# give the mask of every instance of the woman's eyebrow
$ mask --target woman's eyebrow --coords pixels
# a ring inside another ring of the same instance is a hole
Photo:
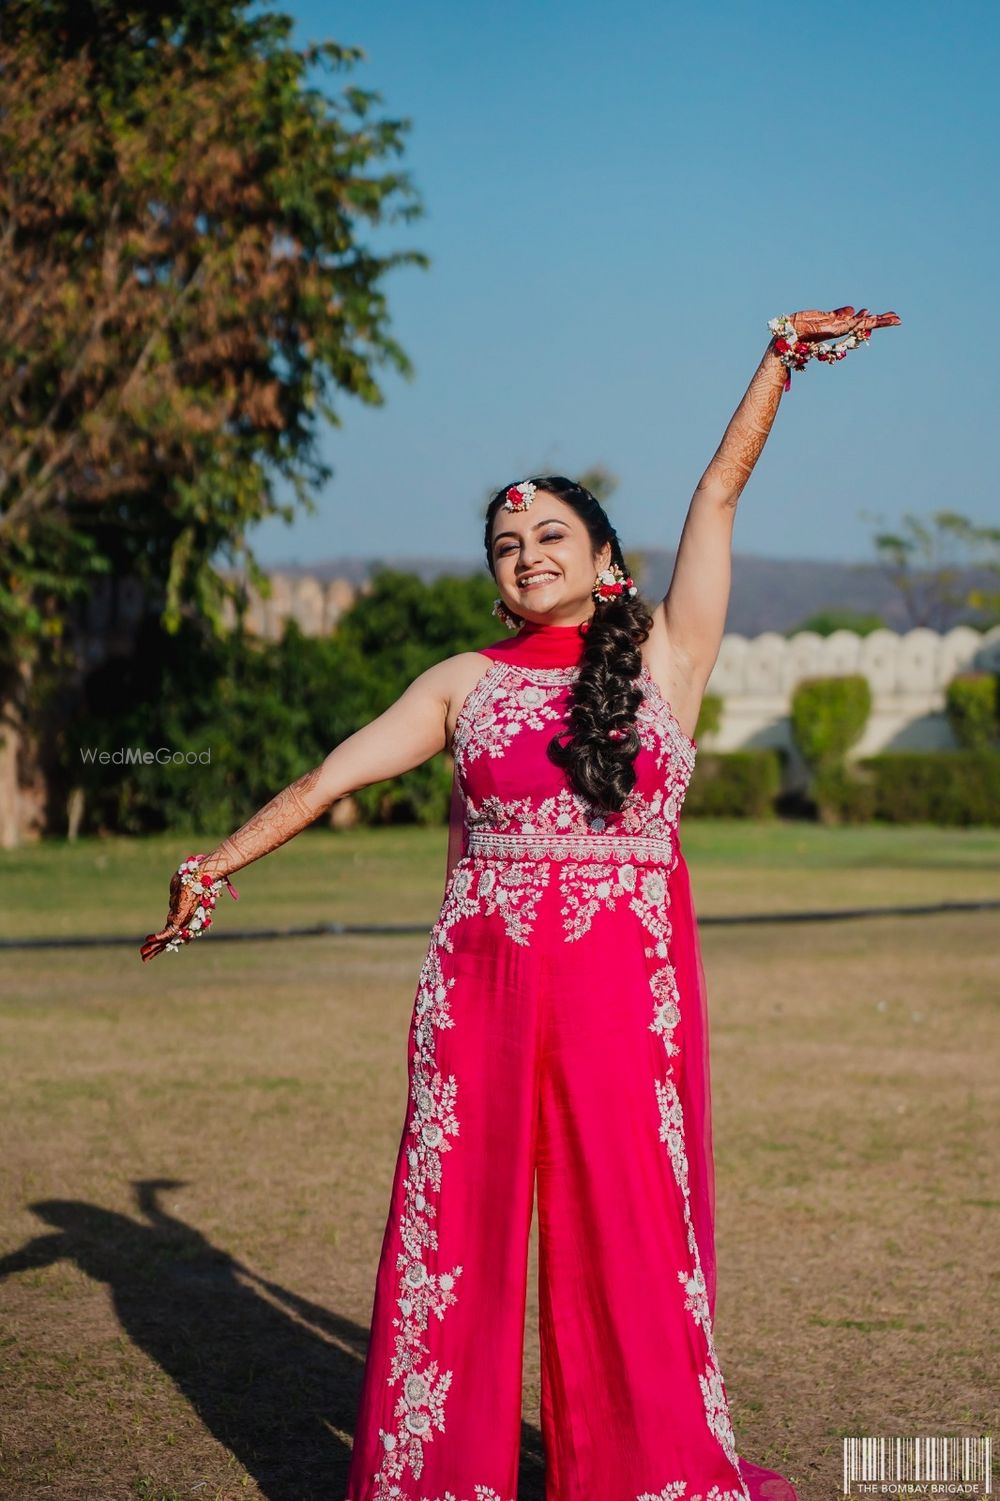
[[[536,529],[551,523],[555,522],[559,524],[567,525],[568,523],[557,517],[553,517],[538,521],[531,529]],[[512,536],[516,538],[518,533],[510,531],[500,532],[494,535],[494,545],[503,537]]]

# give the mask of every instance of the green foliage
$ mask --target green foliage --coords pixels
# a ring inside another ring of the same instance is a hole
[[[370,784],[353,795],[365,823],[398,823],[437,824],[447,822],[452,781],[451,762],[439,754],[400,777]]]
[[[685,798],[685,813],[690,816],[731,817],[769,819],[775,817],[775,803],[781,784],[781,756],[778,750],[770,748],[722,753],[699,751],[696,768]]]
[[[859,772],[854,766],[834,763],[822,767],[815,773],[812,786],[813,796],[819,823],[826,825],[852,824],[869,822],[875,815],[877,803],[876,788],[870,776]]]
[[[884,753],[862,759],[858,764],[860,770],[870,773],[874,785],[876,818],[895,823],[926,823],[952,825],[1000,825],[1000,750],[954,751]]]
[[[259,647],[236,633],[222,640],[188,621],[173,635],[150,617],[139,630],[134,656],[111,658],[88,676],[85,711],[66,724],[59,739],[60,767],[65,784],[85,789],[85,832],[137,833],[167,829],[191,831],[221,825],[235,828],[291,781],[322,759],[329,747],[320,745],[313,718],[299,693],[289,691],[280,647]],[[124,754],[131,748],[154,758],[144,764],[102,765],[92,753]]]
[[[164,604],[164,624],[177,631],[189,606],[221,633],[222,605],[231,589],[213,563],[239,563],[257,587],[265,580],[244,538],[252,525],[273,514],[292,520],[296,506],[277,501],[277,482],[284,480],[301,506],[313,510],[312,490],[332,477],[316,449],[320,422],[339,426],[341,396],[380,405],[379,365],[412,375],[410,360],[390,333],[383,280],[396,266],[429,264],[417,250],[375,255],[364,242],[369,228],[417,217],[422,209],[407,174],[381,164],[401,153],[409,121],[375,116],[379,94],[347,85],[334,95],[314,86],[315,71],[349,71],[364,52],[332,42],[299,49],[290,46],[291,17],[272,12],[250,18],[250,0],[167,0],[123,6],[116,0],[7,0],[0,37],[0,203],[6,241],[0,268],[0,387],[8,395],[0,438],[0,655],[24,657],[39,638],[60,634],[69,603],[94,571],[137,575]]]
[[[948,721],[958,745],[964,749],[986,749],[995,745],[1000,737],[1000,674],[982,671],[956,674],[946,687],[946,712]]]
[[[381,567],[372,574],[369,591],[360,595],[338,623],[336,638],[366,663],[378,687],[374,696],[383,708],[396,698],[407,682],[446,655],[477,648],[499,638],[504,631],[490,612],[497,588],[485,573],[471,577],[441,577],[429,584],[406,572]]]
[[[723,697],[715,693],[704,693],[695,729],[694,738],[700,747],[703,737],[717,733],[720,728],[724,703]]]
[[[861,737],[871,709],[872,695],[867,678],[860,673],[831,677],[809,677],[801,679],[792,692],[790,714],[792,737],[808,766],[814,771],[841,763],[846,753]]]
[[[789,638],[800,632],[812,632],[825,638],[840,630],[848,630],[860,636],[866,636],[879,629],[886,629],[886,623],[882,617],[876,614],[859,612],[845,608],[841,609],[829,608],[814,613],[795,626],[785,630],[783,634]]]
[[[173,635],[151,617],[141,625],[133,655],[110,660],[88,676],[85,707],[68,721],[64,711],[56,738],[59,782],[85,791],[85,832],[105,830],[128,833],[240,825],[284,787],[325,758],[333,748],[388,708],[415,677],[438,660],[497,640],[496,623],[488,611],[494,594],[490,579],[444,577],[431,584],[386,568],[373,576],[369,592],[361,594],[330,637],[307,636],[290,620],[279,642],[259,642],[236,630],[223,639],[189,620]],[[447,820],[451,777],[451,759],[442,753],[399,777],[374,783],[353,793],[364,821],[439,823]],[[111,753],[128,746],[153,753],[151,762],[121,766],[83,759],[80,746]],[[202,757],[190,764],[154,759],[159,749]]]

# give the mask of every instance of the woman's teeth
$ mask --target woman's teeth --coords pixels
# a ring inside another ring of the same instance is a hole
[[[557,575],[550,573],[545,573],[528,579],[519,586],[522,590],[537,586],[543,585],[556,579]]]

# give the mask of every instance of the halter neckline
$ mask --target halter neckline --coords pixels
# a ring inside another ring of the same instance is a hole
[[[514,662],[521,665],[544,667],[574,666],[579,664],[584,651],[586,630],[589,626],[589,620],[579,623],[566,625],[544,622],[534,622],[525,620],[514,636],[480,649],[481,653],[497,660]]]

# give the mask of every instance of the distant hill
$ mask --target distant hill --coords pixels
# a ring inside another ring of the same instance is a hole
[[[737,552],[733,556],[731,597],[726,629],[749,637],[771,630],[782,633],[822,610],[835,609],[882,616],[889,629],[904,632],[914,625],[900,594],[879,564],[830,562],[813,559],[766,558]],[[323,582],[342,577],[357,586],[379,565],[410,572],[427,582],[442,576],[463,576],[486,571],[484,561],[384,555],[376,557],[341,557],[303,565],[298,563],[264,565],[267,571],[293,576],[310,575]],[[631,549],[628,555],[634,568],[642,567],[640,586],[647,599],[657,600],[666,592],[673,569],[675,551],[666,549]],[[965,570],[967,584],[996,589],[999,581],[987,569]],[[950,612],[946,618],[927,621],[933,629],[947,629],[966,620],[975,621],[974,611],[964,616]]]

